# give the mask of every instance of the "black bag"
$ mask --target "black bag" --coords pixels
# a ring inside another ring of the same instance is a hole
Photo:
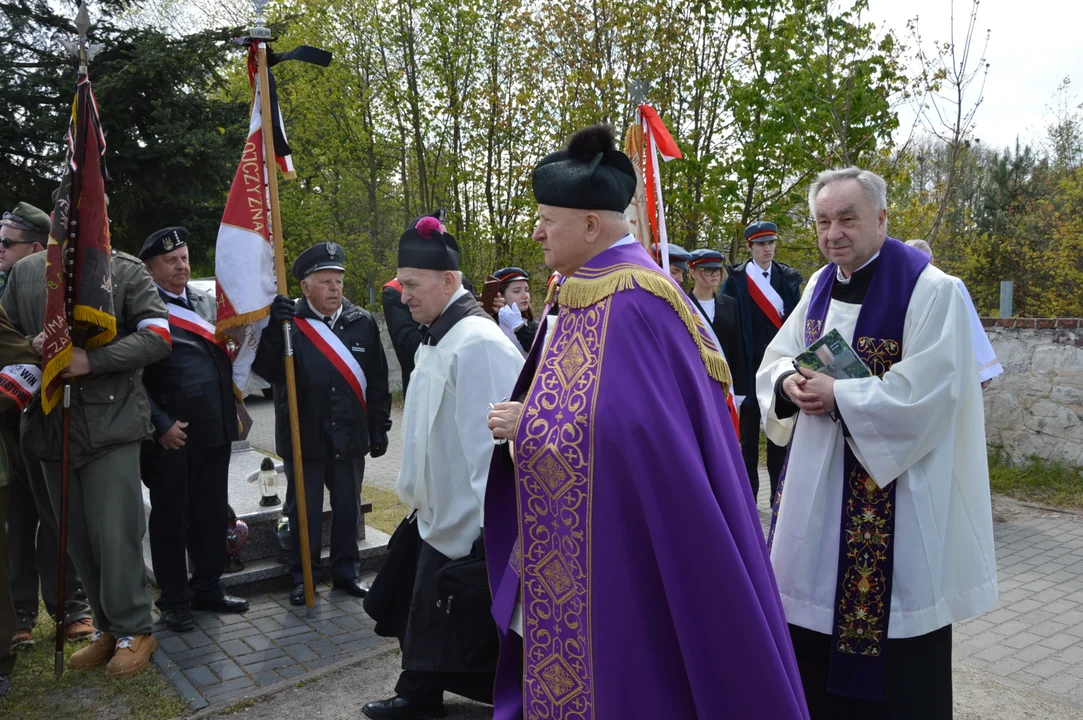
[[[372,584],[363,603],[364,610],[376,623],[374,632],[381,637],[397,637],[401,643],[405,636],[421,545],[421,540],[417,526],[415,510],[401,522],[389,540],[387,557]]]
[[[494,665],[499,655],[499,638],[496,626],[491,614],[492,600],[488,579],[483,539],[479,537],[475,542],[470,554],[462,558],[450,560],[441,567],[436,576],[438,595],[437,607],[445,613],[453,623],[460,642],[463,662],[469,667],[482,667]]]

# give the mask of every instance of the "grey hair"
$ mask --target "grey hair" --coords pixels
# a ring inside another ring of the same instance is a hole
[[[823,188],[833,183],[846,180],[857,180],[862,187],[868,199],[877,211],[887,210],[887,186],[885,180],[875,173],[852,166],[847,168],[828,170],[819,173],[811,185],[809,191],[808,200],[810,213],[814,219],[816,215],[816,197]]]
[[[932,257],[933,253],[932,249],[928,242],[922,239],[914,239],[906,241],[906,245],[913,247],[927,254]]]

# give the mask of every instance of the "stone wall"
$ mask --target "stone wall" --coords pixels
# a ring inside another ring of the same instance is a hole
[[[982,318],[1005,373],[996,378],[985,392],[986,432],[989,443],[1003,445],[1012,456],[1018,458],[1033,456],[1083,465],[1083,319]]]

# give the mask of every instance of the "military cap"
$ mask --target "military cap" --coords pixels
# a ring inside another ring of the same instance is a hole
[[[696,249],[690,255],[690,260],[688,264],[692,268],[723,268],[723,255],[718,251],[707,249]]]
[[[438,270],[443,271],[456,271],[460,270],[459,248],[454,238],[449,234],[442,231],[440,222],[435,218],[423,217],[414,228],[407,229],[400,238],[398,252],[398,267]]]
[[[496,271],[492,276],[504,284],[519,280],[529,280],[529,275],[523,269],[516,267],[507,267]]]
[[[36,207],[25,202],[19,202],[11,212],[5,212],[0,224],[17,229],[49,236],[51,222],[48,214]]]
[[[688,262],[691,257],[690,253],[680,246],[672,243],[668,243],[668,253],[670,265],[678,268],[684,270],[688,269]],[[652,244],[652,251],[653,255],[657,255],[658,251],[658,243]]]
[[[295,260],[292,267],[292,274],[297,281],[302,280],[315,271],[324,270],[335,270],[345,272],[345,257],[344,250],[335,242],[323,242],[315,245],[302,252]]]
[[[602,124],[582,129],[572,136],[566,149],[546,155],[534,168],[532,178],[534,197],[539,204],[570,208],[624,212],[634,195],[637,181],[634,167],[629,157],[617,149],[612,129]]]
[[[150,235],[144,243],[138,255],[141,260],[145,260],[172,252],[177,249],[186,246],[189,232],[185,227],[175,226],[159,230]]]
[[[751,224],[744,230],[744,236],[747,243],[754,243],[774,241],[778,240],[777,226],[773,222],[759,221]]]

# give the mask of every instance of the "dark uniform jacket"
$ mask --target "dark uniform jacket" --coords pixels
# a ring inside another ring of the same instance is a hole
[[[407,306],[403,304],[401,297],[402,291],[401,286],[396,279],[386,283],[382,291],[382,301],[386,324],[392,345],[401,368],[403,393],[405,394],[414,365],[416,352],[421,342],[420,326],[413,319]]]
[[[715,311],[711,325],[724,353],[733,378],[733,394],[746,396],[748,387],[744,381],[745,375],[745,355],[741,323],[739,317],[737,303],[734,299],[717,292],[714,297]],[[690,299],[703,310],[703,302],[689,292]],[[704,318],[709,318],[708,314],[704,312]]]
[[[222,348],[199,335],[171,323],[172,351],[166,358],[146,368],[143,379],[151,404],[151,416],[155,440],[169,430],[177,420],[189,423],[184,430],[187,436],[186,447],[216,447],[235,441],[238,435],[236,403],[232,390],[232,367],[230,358]],[[208,293],[188,287],[186,291],[187,307],[212,325],[216,322],[216,302]],[[159,289],[160,298],[167,304],[180,302]]]
[[[370,433],[389,431],[391,398],[388,387],[388,368],[377,324],[372,314],[344,299],[344,306],[332,330],[349,350],[364,372],[367,382],[367,415],[356,395],[336,368],[294,323],[291,327],[291,339],[294,357],[303,460],[307,461],[362,456],[369,451]],[[252,370],[274,385],[277,454],[286,459],[292,458],[292,451],[283,356],[283,337],[281,327],[272,322],[263,330]],[[322,322],[322,318],[312,310],[306,299],[300,298],[295,305],[295,315]]]
[[[147,328],[139,329],[139,322],[153,318],[167,319],[168,313],[142,261],[130,255],[113,251],[110,265],[117,336],[104,347],[87,350],[91,373],[73,382],[71,417],[71,467],[78,467],[105,454],[117,446],[143,440],[151,434],[150,405],[142,380],[143,368],[164,358],[170,353],[170,345],[162,336]],[[17,329],[30,339],[43,330],[46,297],[45,274],[46,250],[21,259],[12,268],[0,303]],[[60,433],[62,412],[58,409],[46,416],[41,409],[39,392],[24,413],[22,421],[23,449],[36,459],[59,462],[61,451]]]
[[[745,385],[753,392],[755,387],[755,375],[761,363],[767,346],[773,339],[778,330],[749,295],[746,272],[752,261],[748,261],[728,269],[728,276],[721,287],[721,292],[737,301],[739,311],[745,356]],[[773,261],[771,270],[770,283],[783,300],[785,317],[789,316],[800,300],[803,277],[789,265]]]

